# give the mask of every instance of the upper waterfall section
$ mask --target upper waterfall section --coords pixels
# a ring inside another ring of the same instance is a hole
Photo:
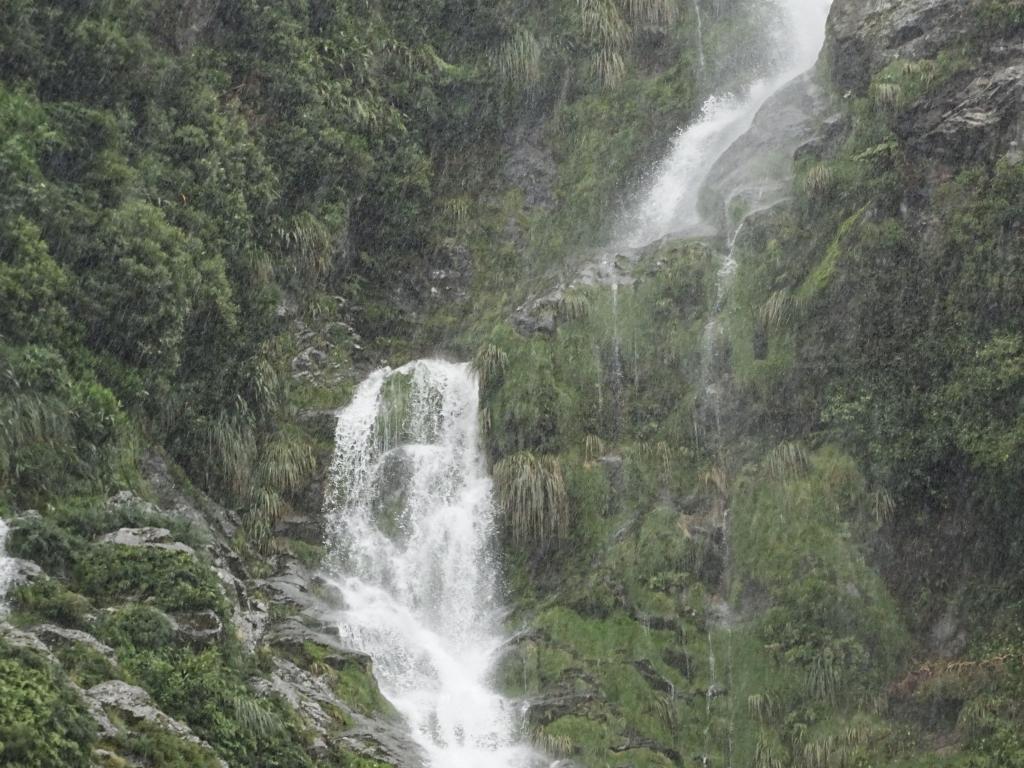
[[[620,219],[615,244],[636,249],[669,235],[693,235],[710,234],[719,222],[706,222],[699,210],[700,193],[716,164],[733,144],[750,130],[765,103],[813,65],[824,42],[826,23],[831,0],[780,0],[781,19],[772,43],[778,53],[775,71],[764,74],[754,80],[743,94],[721,93],[708,98],[698,119],[678,132],[673,140],[670,152],[653,170],[649,182]],[[778,130],[785,131],[787,126],[781,125]]]

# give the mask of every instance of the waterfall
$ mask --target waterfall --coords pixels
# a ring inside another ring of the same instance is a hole
[[[6,614],[6,595],[14,574],[14,560],[6,555],[6,541],[9,529],[7,523],[0,517],[0,619]]]
[[[493,546],[495,519],[491,483],[479,442],[477,378],[468,365],[423,359],[394,370],[386,368],[375,371],[360,385],[350,405],[339,413],[327,501],[330,543],[338,585],[345,599],[338,626],[344,639],[372,657],[381,691],[404,717],[433,768],[509,768],[548,764],[518,739],[518,714],[514,703],[495,692],[489,682],[496,656],[504,641]]]
[[[640,247],[668,235],[701,233],[706,229],[698,210],[699,192],[715,163],[736,140],[749,130],[757,113],[767,100],[789,82],[812,66],[824,40],[825,24],[831,0],[779,0],[782,13],[780,31],[775,45],[782,62],[778,71],[754,81],[743,95],[728,93],[712,95],[705,101],[698,119],[677,133],[667,156],[653,171],[650,184],[623,216],[618,225],[618,244],[629,247]]]

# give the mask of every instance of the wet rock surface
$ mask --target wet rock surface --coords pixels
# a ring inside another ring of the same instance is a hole
[[[865,91],[872,75],[897,58],[917,59],[933,57],[962,38],[965,33],[972,3],[961,0],[835,0],[829,20],[828,59],[833,80],[842,93],[846,91],[859,94]]]
[[[827,92],[817,83],[814,74],[808,73],[797,78],[768,100],[758,112],[748,132],[730,146],[712,168],[702,192],[702,208],[710,220],[717,222],[718,229],[730,241],[744,217],[754,212],[766,210],[790,196],[792,184],[794,155],[798,148],[816,135],[823,116],[829,108]],[[738,219],[735,211],[741,211]]]

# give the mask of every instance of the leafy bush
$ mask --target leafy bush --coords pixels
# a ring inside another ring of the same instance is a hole
[[[205,609],[224,610],[225,600],[218,580],[212,569],[188,553],[156,547],[135,547],[112,544],[98,544],[92,546],[79,560],[74,572],[74,580],[84,593],[103,604],[130,598],[137,601],[150,601],[158,607],[170,610],[196,611]]]
[[[88,768],[95,735],[95,725],[78,693],[69,688],[62,672],[34,651],[13,647],[0,640],[0,762],[12,768]]]

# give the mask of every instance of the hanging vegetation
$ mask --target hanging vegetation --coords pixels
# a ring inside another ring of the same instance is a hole
[[[560,461],[556,456],[536,455],[527,450],[503,458],[494,466],[494,476],[500,504],[505,516],[506,526],[516,544],[547,546],[566,538],[570,532],[570,510]]]

